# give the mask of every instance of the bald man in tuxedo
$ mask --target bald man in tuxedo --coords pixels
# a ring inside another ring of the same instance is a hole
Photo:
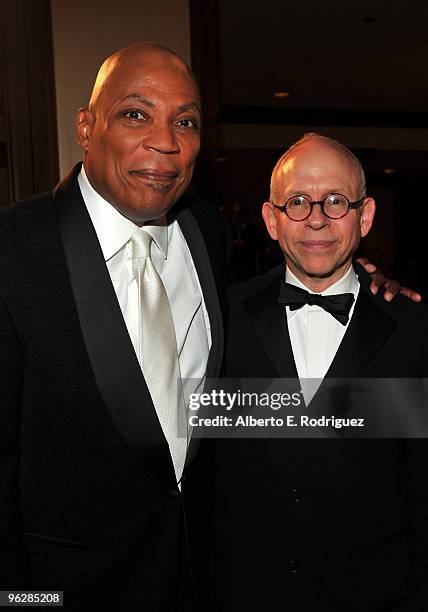
[[[325,435],[308,431],[307,437],[231,439],[217,439],[213,539],[213,609],[217,611],[295,610],[301,612],[380,612],[384,610],[421,612],[428,602],[428,447],[425,439],[349,439],[343,431],[329,427]],[[263,217],[270,236],[280,244],[285,262],[271,272],[238,285],[232,291],[226,354],[226,375],[238,379],[294,379],[301,383],[309,415],[331,415],[331,401],[322,399],[330,379],[414,378],[414,388],[421,390],[428,375],[428,308],[400,297],[389,303],[369,291],[370,277],[351,258],[361,239],[370,231],[375,212],[375,201],[366,195],[364,174],[360,163],[346,147],[328,138],[311,133],[293,145],[278,161],[272,175],[270,199],[263,205]],[[413,420],[412,405],[406,401],[399,408]],[[346,415],[346,404],[341,400],[339,407]]]
[[[164,611],[191,610],[194,606],[184,507],[186,479],[192,472],[198,441],[177,436],[176,420],[186,395],[177,378],[191,379],[189,392],[202,385],[206,376],[218,376],[222,356],[223,334],[221,307],[226,276],[227,233],[223,219],[206,204],[186,196],[200,144],[201,109],[198,89],[191,71],[175,53],[157,44],[139,44],[119,51],[103,62],[88,105],[77,113],[77,136],[84,158],[53,191],[0,211],[0,477],[0,584],[2,589],[56,589],[64,591],[64,608],[71,610],[99,609]]]

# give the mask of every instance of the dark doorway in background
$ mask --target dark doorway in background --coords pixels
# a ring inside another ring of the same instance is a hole
[[[58,180],[58,155],[51,19],[49,0],[0,0],[0,53],[1,67],[0,90],[0,178],[2,185],[0,192],[0,205],[5,205],[19,199],[25,198],[52,188]]]

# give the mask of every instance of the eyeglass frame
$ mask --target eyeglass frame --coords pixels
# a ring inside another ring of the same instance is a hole
[[[360,208],[366,198],[366,196],[361,197],[358,201],[352,202],[343,194],[339,193],[329,193],[323,200],[315,201],[310,200],[307,196],[303,195],[295,196],[290,196],[283,205],[278,205],[271,202],[272,206],[277,209],[281,212],[286,214],[289,219],[296,222],[301,222],[309,218],[313,211],[314,204],[319,204],[321,208],[323,214],[328,218],[332,220],[337,220],[343,218],[348,214],[351,209],[356,209]],[[306,198],[309,202],[310,206],[309,212],[306,217],[298,220],[291,218],[287,212],[287,205],[290,200],[296,197],[302,197]],[[325,212],[324,207],[326,199],[334,195],[339,195],[347,200],[348,208],[344,214],[339,217],[331,217]]]

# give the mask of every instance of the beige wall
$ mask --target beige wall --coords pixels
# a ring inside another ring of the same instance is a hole
[[[80,149],[75,142],[74,118],[78,108],[86,104],[99,66],[104,59],[119,48],[139,41],[150,40],[162,43],[174,50],[190,63],[190,34],[188,0],[161,0],[157,3],[144,0],[131,3],[121,0],[51,0],[54,54],[60,170],[61,177],[81,158]]]

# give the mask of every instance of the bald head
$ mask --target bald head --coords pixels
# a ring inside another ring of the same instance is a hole
[[[189,184],[200,145],[200,130],[201,116],[199,92],[193,74],[183,60],[169,49],[154,43],[141,43],[122,49],[104,61],[98,74],[88,107],[80,109],[77,116],[77,139],[84,153],[84,169],[93,188],[123,215],[140,225],[150,221],[165,222],[165,215],[180,197]]]
[[[151,70],[167,69],[174,70],[192,83],[197,93],[198,100],[200,99],[198,87],[194,76],[190,68],[181,57],[165,46],[151,42],[145,42],[132,45],[119,50],[107,58],[100,67],[94,84],[89,103],[89,109],[93,111],[97,110],[104,95],[109,96],[116,85],[117,78],[123,79],[123,75],[129,74],[138,70],[146,70],[149,74]]]
[[[306,134],[300,139],[290,146],[288,150],[283,154],[276,164],[272,173],[270,189],[270,200],[273,202],[278,202],[278,198],[281,198],[282,183],[279,187],[281,177],[287,168],[288,162],[292,164],[293,157],[300,149],[308,145],[312,148],[317,148],[321,151],[327,149],[331,149],[347,160],[351,172],[355,174],[357,184],[358,198],[366,196],[366,182],[363,168],[357,157],[343,144],[331,138],[312,132]]]
[[[262,213],[270,236],[279,242],[290,271],[312,291],[321,292],[342,278],[351,265],[352,256],[360,241],[370,230],[375,212],[375,201],[369,197],[364,197],[364,176],[360,163],[348,148],[333,140],[313,133],[307,135],[292,146],[281,158],[274,169],[271,186],[271,199],[263,205]]]

